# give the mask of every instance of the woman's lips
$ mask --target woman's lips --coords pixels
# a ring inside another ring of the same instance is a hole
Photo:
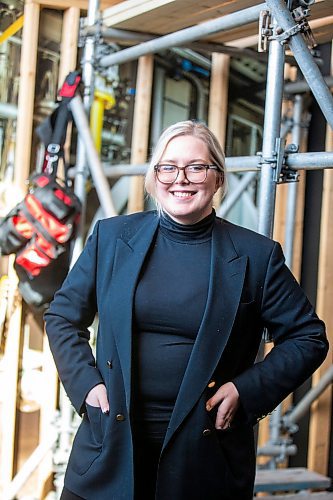
[[[191,197],[197,193],[193,191],[174,191],[170,193],[177,198],[186,199]]]

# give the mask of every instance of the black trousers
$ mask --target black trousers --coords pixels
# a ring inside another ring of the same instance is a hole
[[[163,441],[159,436],[154,436],[136,435],[134,442],[134,487],[135,491],[134,500],[155,500],[156,483],[158,464]]]
[[[64,487],[61,495],[60,500],[84,500],[83,498],[73,493]]]
[[[155,500],[156,481],[158,464],[162,443],[160,436],[151,436],[136,434],[134,445],[134,479],[135,491],[134,500]],[[60,500],[88,500],[75,494],[64,487],[61,495]]]

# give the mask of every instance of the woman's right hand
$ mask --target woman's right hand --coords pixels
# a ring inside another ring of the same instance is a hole
[[[88,394],[85,401],[88,405],[96,407],[100,407],[103,413],[109,413],[109,403],[108,401],[106,388],[104,384],[98,384],[91,389]]]

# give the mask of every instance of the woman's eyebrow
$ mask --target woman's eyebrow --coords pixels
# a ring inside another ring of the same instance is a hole
[[[205,163],[210,160],[205,160],[202,158],[196,158],[192,159],[185,163],[190,164],[197,162]],[[164,159],[164,158],[160,160],[160,162],[167,163],[177,163],[178,161],[179,160],[171,159]]]

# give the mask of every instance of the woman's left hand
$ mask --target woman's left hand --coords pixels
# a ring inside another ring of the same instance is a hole
[[[224,430],[230,427],[233,418],[239,405],[239,394],[237,389],[235,385],[231,382],[227,382],[221,386],[213,396],[207,401],[206,406],[207,411],[211,411],[219,403],[215,424],[215,428],[220,430]]]

